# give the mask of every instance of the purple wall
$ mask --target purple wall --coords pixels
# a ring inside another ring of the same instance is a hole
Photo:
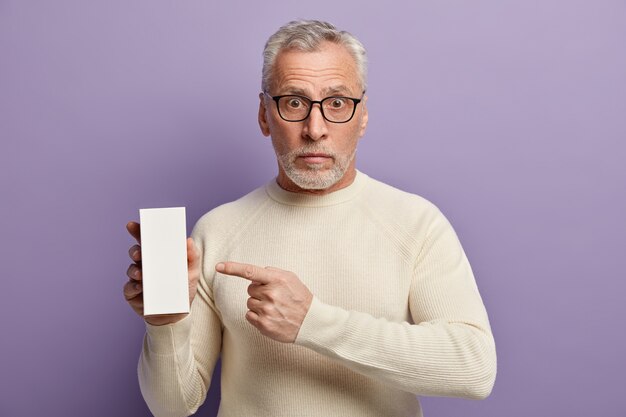
[[[491,398],[482,402],[437,398],[423,400],[426,417],[625,416],[626,286],[624,270],[626,223],[626,2],[619,0],[467,1],[375,2],[241,2],[116,0],[88,1],[75,0],[39,1],[0,0],[0,318],[0,416],[149,416],[136,381],[136,364],[144,327],[121,297],[131,240],[124,227],[140,207],[187,205],[190,228],[203,212],[248,192],[274,176],[275,162],[269,141],[262,137],[255,122],[263,41],[281,24],[296,17],[324,18],[358,35],[369,49],[371,62],[369,98],[370,126],[359,150],[359,168],[371,176],[433,200],[453,222],[470,258],[491,319],[499,350],[499,375]],[[218,393],[214,391],[199,415],[215,416]]]

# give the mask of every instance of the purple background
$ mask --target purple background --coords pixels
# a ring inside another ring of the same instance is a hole
[[[466,248],[491,318],[499,355],[499,373],[491,398],[481,402],[440,398],[424,399],[425,416],[589,416],[620,417],[626,416],[626,305],[624,271],[626,192],[626,2],[614,0],[470,1],[341,2],[322,0],[311,2],[241,2],[125,0],[88,1],[76,0],[36,1],[0,0],[0,240],[0,318],[0,416],[149,416],[136,380],[136,365],[143,333],[142,323],[121,297],[131,240],[123,226],[143,207],[187,205],[189,228],[205,212],[270,180],[276,169],[270,142],[260,134],[256,120],[262,49],[265,39],[283,23],[298,17],[327,19],[361,37],[370,54],[369,129],[359,148],[358,167],[371,176],[434,201],[451,220]],[[219,392],[213,389],[198,415],[215,416]]]

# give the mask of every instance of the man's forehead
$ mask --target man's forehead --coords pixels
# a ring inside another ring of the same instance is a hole
[[[322,88],[320,91],[321,94],[326,96],[337,95],[344,95],[352,93],[352,89],[346,85],[342,84],[337,84]],[[281,87],[282,93],[301,95],[308,95],[312,93],[308,88],[304,88],[300,86],[292,85],[288,84]]]
[[[281,94],[295,94],[308,95],[316,93],[327,95],[341,95],[356,94],[360,84],[359,76],[354,58],[344,46],[331,43],[324,43],[314,51],[304,51],[293,49],[284,50],[279,53],[275,62],[273,82],[275,88],[279,88]]]

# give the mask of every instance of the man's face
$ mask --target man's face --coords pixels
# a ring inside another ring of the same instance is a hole
[[[358,104],[353,118],[348,123],[331,123],[324,119],[320,111],[319,104],[314,105],[308,118],[300,122],[287,122],[280,117],[275,102],[264,94],[260,96],[259,123],[262,133],[266,136],[271,136],[279,165],[278,183],[284,188],[291,191],[324,193],[334,191],[350,184],[356,175],[354,158],[358,140],[364,134],[368,119],[365,98]],[[363,94],[354,60],[345,47],[325,41],[316,52],[283,51],[277,56],[269,94],[273,96],[294,94],[307,97],[312,100],[321,100],[330,96],[342,96],[360,98]]]

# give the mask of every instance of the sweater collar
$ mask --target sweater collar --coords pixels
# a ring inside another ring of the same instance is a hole
[[[340,204],[353,199],[362,189],[366,184],[368,176],[357,170],[354,181],[348,186],[336,191],[323,195],[302,194],[285,190],[279,186],[275,178],[267,184],[265,188],[268,195],[275,201],[282,204],[288,205],[308,207],[320,207]]]

